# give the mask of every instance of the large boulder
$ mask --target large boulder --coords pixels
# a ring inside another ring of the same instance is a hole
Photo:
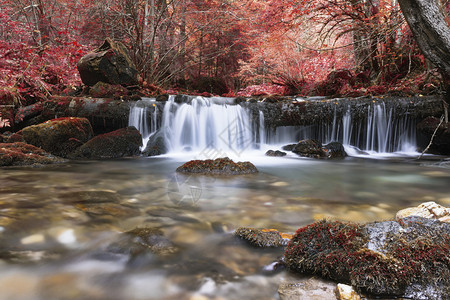
[[[256,173],[258,172],[257,168],[253,164],[249,162],[238,162],[236,163],[226,157],[224,158],[220,158],[213,160],[192,160],[177,168],[176,172],[187,173],[193,173],[213,175],[236,175]]]
[[[140,154],[140,148],[142,145],[142,137],[139,131],[135,127],[131,126],[131,127],[124,128],[94,137],[75,151],[70,157],[76,159],[87,158],[92,159],[111,158],[115,158],[138,155]]]
[[[57,163],[64,162],[61,158],[56,157],[35,146],[19,142],[17,143],[0,143],[0,167],[9,166],[37,165]]]
[[[66,117],[50,120],[40,124],[27,127],[22,130],[23,139],[28,143],[41,148],[48,152],[57,156],[66,157],[75,150],[93,137],[93,131],[90,122],[85,118]]]
[[[107,38],[103,44],[98,48],[84,56],[80,60],[77,65],[80,76],[83,83],[89,86],[93,86],[100,81],[115,85],[119,84],[128,86],[137,84],[137,70],[128,54],[126,47],[120,42]]]
[[[344,283],[348,283],[361,292],[388,298],[402,296],[411,299],[445,299],[450,293],[450,262],[448,254],[450,250],[450,224],[418,217],[408,217],[399,222],[391,221],[363,224],[325,221],[318,222],[299,229],[291,240],[285,252],[285,263],[289,270],[304,273],[312,273]]]

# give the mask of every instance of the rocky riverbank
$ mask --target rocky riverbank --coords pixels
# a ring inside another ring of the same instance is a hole
[[[284,258],[278,263],[286,266],[289,271],[307,274],[315,274],[327,279],[350,285],[361,294],[377,297],[403,297],[414,299],[446,299],[450,292],[450,261],[448,255],[450,248],[450,209],[432,202],[422,204],[418,207],[403,210],[398,213],[395,221],[376,222],[364,224],[323,220],[299,229],[292,238],[275,230],[262,230],[241,228],[235,231],[235,235],[258,247],[281,247],[287,245]],[[340,296],[340,299],[360,299],[356,293],[342,285],[336,289],[338,295],[354,295],[350,297]],[[291,299],[288,290],[298,291],[299,285],[281,286],[280,295],[282,299]],[[290,239],[288,244],[284,240]]]

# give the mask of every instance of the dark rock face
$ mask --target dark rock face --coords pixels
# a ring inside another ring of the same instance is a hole
[[[272,150],[268,150],[265,154],[266,156],[279,157],[283,157],[287,155],[287,154],[288,153],[284,152],[277,150],[276,151]]]
[[[63,159],[54,156],[35,146],[19,142],[17,143],[0,143],[0,167],[7,166],[39,165],[44,164],[60,163],[64,161]]]
[[[121,43],[107,38],[101,46],[90,53],[81,58],[77,65],[80,76],[85,85],[92,86],[100,81],[115,85],[134,85],[138,84],[137,77],[137,71],[127,52],[126,47]]]
[[[443,123],[436,132],[433,142],[428,151],[430,153],[442,155],[450,155],[450,123]],[[428,117],[417,125],[417,129],[420,135],[419,138],[419,145],[423,150],[427,147],[432,138],[433,134],[440,123],[439,119],[435,117]]]
[[[234,163],[231,159],[227,158],[219,158],[215,160],[192,160],[177,168],[176,172],[187,173],[193,173],[215,175],[236,175],[256,173],[258,172],[257,168],[253,164],[249,162],[242,162]]]
[[[312,273],[344,283],[349,283],[359,291],[379,296],[402,296],[420,299],[443,299],[450,294],[450,260],[448,254],[450,250],[450,224],[418,217],[410,217],[400,223],[391,221],[364,225],[351,223],[320,221],[299,229],[294,236],[288,246],[285,253],[285,263],[291,271]]]
[[[168,151],[166,144],[163,137],[159,136],[158,137],[152,138],[149,140],[146,147],[142,153],[143,156],[155,156],[167,153]]]
[[[293,152],[300,156],[313,158],[317,158],[326,157],[326,153],[325,152],[322,148],[322,144],[318,141],[314,140],[302,140],[292,149],[292,153]]]
[[[337,142],[331,142],[323,147],[324,150],[326,154],[327,158],[332,158],[330,159],[339,158],[343,158],[347,157],[347,153],[345,151],[344,147],[341,143]]]
[[[28,143],[41,148],[57,156],[66,157],[84,143],[93,137],[93,131],[89,121],[85,118],[76,118],[68,117],[64,118],[54,119],[40,124],[27,127],[22,130],[23,137],[27,143]]]
[[[88,158],[92,159],[111,158],[115,158],[138,155],[140,154],[140,146],[142,146],[142,137],[139,131],[134,127],[129,127],[121,129],[112,132],[96,136],[83,145],[70,155],[70,158]]]

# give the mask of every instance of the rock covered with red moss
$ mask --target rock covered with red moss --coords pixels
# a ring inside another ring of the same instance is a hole
[[[63,159],[54,156],[35,146],[19,142],[17,143],[0,143],[0,167],[7,166],[13,166],[36,165],[58,163],[63,162]]]
[[[400,296],[418,299],[443,299],[450,294],[450,229],[450,225],[434,220],[413,217],[402,220],[401,224],[393,221],[370,223],[366,225],[351,223],[320,221],[299,229],[294,236],[288,246],[285,253],[285,263],[290,270],[305,273],[312,273],[344,283],[349,283],[361,292],[379,296]]]
[[[93,131],[90,122],[85,118],[66,117],[50,120],[40,124],[27,127],[22,130],[22,135],[26,142],[33,145],[41,148],[57,156],[66,157],[84,143],[91,139],[93,135]]]
[[[236,163],[227,157],[224,158],[220,158],[213,160],[193,160],[188,162],[177,168],[176,172],[187,173],[209,174],[214,175],[238,175],[256,173],[258,172],[257,168],[250,162],[238,162]]]
[[[135,127],[131,126],[131,127],[124,128],[104,134],[99,135],[93,138],[76,150],[70,157],[76,159],[87,158],[92,159],[111,158],[115,158],[138,155],[140,154],[140,148],[142,145],[142,137],[139,131]]]

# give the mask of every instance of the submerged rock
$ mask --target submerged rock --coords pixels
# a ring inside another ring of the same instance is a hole
[[[142,138],[140,133],[136,128],[131,126],[108,133],[96,136],[76,150],[70,157],[75,159],[84,158],[94,159],[109,158],[115,158],[138,155],[140,154],[140,146],[142,146]]]
[[[247,228],[241,227],[236,230],[234,234],[238,237],[248,242],[252,245],[258,247],[277,247],[286,246],[292,236],[280,232],[274,229],[262,229],[262,230],[251,228]]]
[[[21,130],[24,140],[28,143],[41,148],[48,152],[57,156],[68,157],[68,155],[93,137],[93,131],[90,122],[85,118],[66,117],[50,120],[40,124],[27,127]]]
[[[212,175],[238,175],[256,173],[258,172],[257,168],[250,162],[238,162],[236,163],[226,157],[224,158],[220,158],[213,160],[192,160],[177,168],[176,172],[187,173],[209,174]]]
[[[272,150],[268,150],[265,154],[266,156],[279,157],[283,157],[287,155],[287,154],[288,153],[284,152],[277,150],[276,151]]]
[[[335,290],[336,284],[331,283],[318,279],[314,278],[310,278],[306,280],[300,280],[297,282],[285,282],[281,283],[278,289],[278,293],[281,300],[295,300],[302,299],[315,300],[336,299]]]
[[[14,166],[35,165],[48,164],[59,163],[64,162],[64,160],[51,154],[46,152],[40,148],[24,143],[19,142],[17,143],[0,143],[0,167],[7,166]]]
[[[131,260],[135,259],[142,255],[153,254],[164,256],[176,253],[178,249],[169,239],[165,237],[163,231],[157,228],[149,228],[146,227],[142,228],[136,228],[122,234],[119,240],[108,247],[108,250],[112,252],[129,255]]]
[[[285,262],[290,271],[312,273],[344,283],[349,283],[360,292],[381,296],[404,296],[411,290],[418,291],[415,287],[420,286],[423,291],[432,290],[434,296],[430,297],[423,293],[420,299],[443,299],[450,294],[450,260],[448,254],[450,250],[450,225],[439,221],[415,217],[404,219],[402,223],[391,222],[371,223],[364,225],[351,223],[320,221],[299,229],[294,236],[288,246],[285,253]]]

